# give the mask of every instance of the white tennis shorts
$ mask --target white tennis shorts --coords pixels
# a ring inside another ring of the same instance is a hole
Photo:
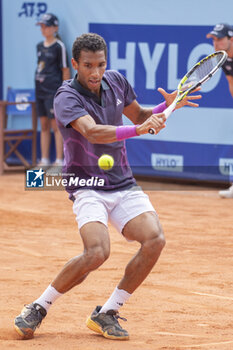
[[[79,190],[74,194],[75,200],[73,204],[73,211],[76,216],[76,220],[80,229],[84,224],[97,221],[103,223],[107,228],[108,221],[121,233],[124,227],[128,221],[145,212],[151,211],[156,212],[152,205],[147,194],[142,191],[140,187],[135,186],[129,190],[119,191],[114,192],[89,190]]]

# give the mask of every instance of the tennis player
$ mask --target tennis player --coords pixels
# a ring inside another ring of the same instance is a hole
[[[227,52],[228,56],[227,61],[223,64],[222,68],[228,81],[229,86],[229,90],[233,98],[233,27],[228,24],[219,23],[221,24],[214,25],[216,26],[207,34],[207,38],[212,38],[214,47],[216,51],[223,50]],[[233,198],[233,182],[228,189],[220,191],[219,192],[220,197],[225,198]],[[233,181],[233,175],[230,175],[230,180]]]
[[[119,322],[119,310],[146,278],[156,263],[165,244],[164,234],[158,216],[147,195],[137,186],[126,156],[125,140],[132,137],[138,137],[143,134],[147,134],[150,128],[154,128],[157,133],[165,127],[165,117],[162,112],[175,98],[176,92],[169,94],[162,89],[159,89],[165,100],[163,103],[153,108],[143,108],[138,104],[134,90],[124,76],[115,71],[106,70],[107,47],[103,38],[96,34],[91,33],[82,35],[74,41],[72,64],[77,73],[73,80],[65,81],[58,90],[54,102],[55,115],[64,141],[65,166],[64,170],[65,174],[73,174],[82,179],[82,184],[73,181],[66,187],[73,202],[73,208],[77,221],[84,248],[82,254],[68,261],[61,271],[40,297],[30,304],[25,306],[20,315],[15,318],[15,330],[24,338],[31,338],[34,332],[46,315],[50,307],[56,300],[75,286],[83,282],[90,272],[96,269],[104,263],[110,254],[110,241],[108,229],[108,219],[114,225],[127,241],[136,241],[140,243],[140,248],[136,255],[132,257],[125,269],[124,275],[107,301],[101,306],[97,306],[86,321],[87,326],[95,332],[102,334],[106,338],[120,340],[129,338],[128,332],[122,328]],[[98,158],[104,153],[111,155],[115,161],[113,168],[108,173],[103,171],[97,166]],[[199,106],[191,100],[202,97],[199,95],[186,98],[179,105]],[[123,126],[122,117],[123,112],[134,125]],[[87,183],[93,177],[101,180]]]

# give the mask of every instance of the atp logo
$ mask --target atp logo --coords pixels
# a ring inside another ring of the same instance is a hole
[[[24,16],[27,17],[33,17],[34,15],[38,18],[43,14],[47,12],[48,5],[44,2],[24,2],[21,7],[20,12],[18,12],[18,17]]]
[[[41,167],[39,170],[27,170],[26,177],[26,187],[29,188],[43,188],[44,186],[44,175],[45,173]]]

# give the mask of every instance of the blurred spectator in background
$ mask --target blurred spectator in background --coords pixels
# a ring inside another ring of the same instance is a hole
[[[58,19],[54,14],[48,13],[43,15],[37,25],[40,25],[41,32],[45,40],[37,44],[37,67],[35,75],[36,99],[37,114],[40,119],[41,127],[40,141],[41,151],[41,158],[39,166],[48,166],[50,163],[50,153],[51,127],[54,132],[56,151],[56,159],[54,165],[58,166],[62,166],[63,162],[63,144],[62,137],[55,121],[53,107],[53,99],[56,91],[63,81],[70,78],[70,71],[68,65],[68,61],[66,49],[58,34]]]
[[[221,23],[216,25],[207,35],[207,38],[212,38],[214,47],[216,51],[223,50],[227,52],[228,56],[227,60],[222,67],[229,84],[229,90],[233,98],[233,27],[228,24]],[[225,198],[233,198],[233,183],[228,189],[220,191],[219,192],[220,197]],[[232,169],[230,169],[230,181],[233,182],[233,173]]]

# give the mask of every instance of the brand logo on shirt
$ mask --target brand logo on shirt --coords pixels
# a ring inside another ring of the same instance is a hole
[[[117,106],[121,104],[122,104],[122,102],[118,97],[117,102]]]

